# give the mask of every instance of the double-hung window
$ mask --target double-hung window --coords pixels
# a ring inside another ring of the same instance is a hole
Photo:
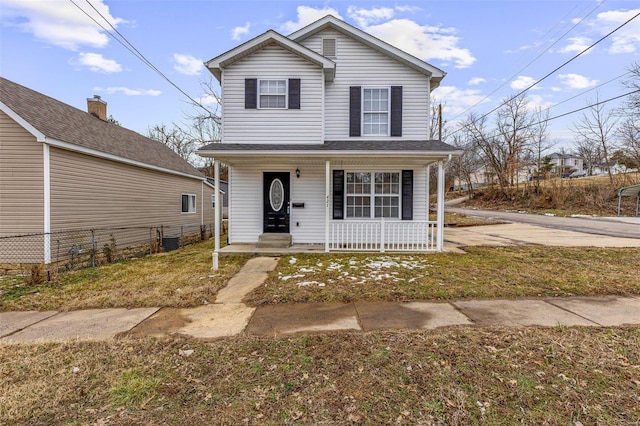
[[[259,80],[258,89],[259,108],[282,109],[287,108],[286,101],[287,103],[287,80],[281,79],[283,80]]]
[[[196,213],[196,195],[192,194],[181,194],[181,212],[184,213]]]
[[[363,88],[363,100],[362,111],[363,135],[368,136],[389,136],[389,119],[390,103],[389,88]]]
[[[400,218],[400,173],[396,172],[346,172],[346,218]]]

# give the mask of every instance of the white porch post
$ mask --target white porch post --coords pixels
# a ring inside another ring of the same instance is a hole
[[[218,255],[220,248],[220,237],[221,215],[221,210],[220,208],[222,200],[220,196],[220,164],[219,160],[214,160],[214,182],[215,190],[214,194],[215,200],[214,221],[214,242],[213,265],[213,269],[218,270]]]
[[[426,168],[426,220],[429,221],[430,217],[430,181],[431,165],[427,165]]]
[[[438,252],[443,251],[444,233],[444,196],[445,178],[444,161],[440,160],[438,163],[437,195],[437,235],[436,248]]]
[[[329,252],[329,242],[331,210],[331,205],[330,176],[330,162],[331,161],[327,160],[325,166],[325,245],[325,252]]]

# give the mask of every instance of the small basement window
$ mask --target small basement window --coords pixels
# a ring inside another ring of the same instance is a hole
[[[196,213],[196,195],[194,194],[181,194],[181,213]]]

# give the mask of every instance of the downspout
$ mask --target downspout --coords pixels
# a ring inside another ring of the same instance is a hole
[[[44,251],[43,255],[44,263],[49,265],[51,262],[51,197],[50,172],[50,147],[48,143],[43,143],[43,166],[44,206],[43,217],[44,221],[43,225],[44,237],[44,243],[43,247]]]

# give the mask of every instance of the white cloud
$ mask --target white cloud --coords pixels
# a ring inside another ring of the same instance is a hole
[[[479,103],[484,103],[489,101],[489,99],[485,99],[480,90],[472,89],[460,89],[454,86],[439,86],[433,93],[434,99],[443,103],[443,109],[447,114],[449,116],[455,116],[463,113],[468,109]]]
[[[528,109],[533,110],[539,109],[544,110],[549,108],[553,106],[553,103],[544,99],[544,97],[539,95],[528,95],[527,97],[528,105]]]
[[[190,55],[174,53],[173,56],[174,65],[174,69],[183,74],[192,76],[199,75],[201,71],[204,66],[202,60],[194,57]]]
[[[476,60],[469,50],[458,46],[460,39],[455,35],[456,31],[454,28],[443,28],[439,26],[422,26],[409,19],[394,19],[378,25],[369,26],[363,29],[373,35],[419,58],[426,60],[436,59],[445,62],[453,62],[456,68],[466,68],[472,65]]]
[[[358,8],[354,6],[349,6],[347,10],[348,16],[355,21],[358,26],[362,27],[366,27],[372,24],[391,19],[394,15],[394,8],[383,7],[368,9]]]
[[[238,26],[233,28],[231,32],[231,36],[233,40],[240,40],[242,36],[248,34],[251,26],[251,22],[247,22],[245,26]]]
[[[592,40],[587,37],[571,37],[573,38],[568,38],[569,44],[558,51],[561,53],[577,53],[581,52],[587,48],[592,44]],[[585,52],[589,53],[590,51]]]
[[[486,83],[487,80],[483,78],[479,77],[474,77],[470,80],[469,80],[467,84],[471,86],[479,85],[483,83]]]
[[[114,60],[104,58],[102,54],[94,53],[90,53],[80,52],[77,59],[70,62],[83,66],[88,67],[91,71],[107,73],[113,73],[122,71],[122,66]]]
[[[526,76],[518,76],[517,78],[510,83],[510,87],[515,90],[523,90],[528,88],[536,82],[534,78]],[[535,89],[539,87],[534,87],[531,89]]]
[[[2,0],[3,25],[17,28],[24,32],[32,34],[38,39],[44,42],[72,50],[77,50],[82,46],[90,46],[96,48],[103,47],[108,44],[109,38],[102,29],[72,3],[64,1],[36,1],[14,0]],[[108,6],[101,0],[92,2],[93,6],[115,27],[126,21],[120,18],[115,18],[110,14]],[[99,22],[105,22],[90,6],[83,2],[78,2],[79,6]]]
[[[217,105],[221,102],[219,102],[219,98],[211,94],[206,94],[198,98],[198,102],[203,105],[208,106],[213,105]]]
[[[583,89],[596,86],[598,82],[597,80],[592,80],[582,75],[573,73],[569,73],[567,74],[562,74],[558,75],[558,79],[566,86],[572,89]]]
[[[108,94],[121,93],[127,96],[159,96],[162,92],[158,90],[152,89],[131,89],[124,87],[121,86],[117,87],[109,87],[107,88],[95,87],[92,89],[96,92],[102,92]]]
[[[315,8],[308,6],[297,6],[297,21],[288,21],[280,27],[280,31],[286,34],[291,33],[323,17],[330,14],[337,18],[342,19],[342,17],[336,9],[329,7],[319,8]]]
[[[608,51],[615,54],[626,53],[635,53],[640,47],[640,19],[634,19],[614,33],[611,37],[611,44]],[[595,28],[603,35],[608,33],[612,30],[624,23],[640,12],[640,8],[633,10],[615,10],[599,13],[592,25]]]

